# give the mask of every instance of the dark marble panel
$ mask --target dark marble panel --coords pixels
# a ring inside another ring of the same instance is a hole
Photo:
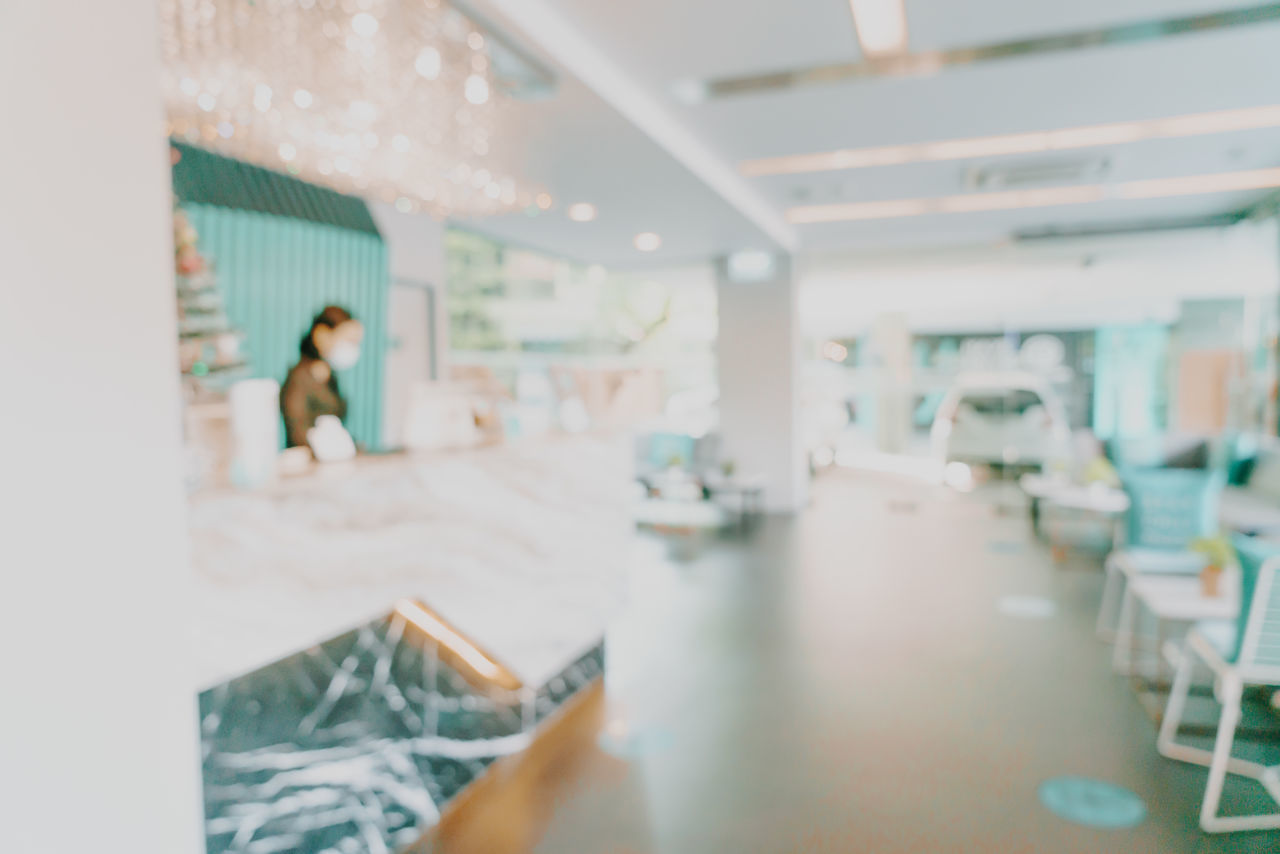
[[[504,690],[463,674],[423,636],[406,632],[402,618],[392,615],[203,693],[200,697],[207,852],[361,854],[394,851],[416,840],[438,820],[441,808],[499,758],[527,746],[537,725],[604,672],[604,644],[593,647],[538,689]]]

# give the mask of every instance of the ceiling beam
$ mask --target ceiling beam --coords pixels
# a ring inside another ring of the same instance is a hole
[[[668,106],[639,84],[611,58],[573,26],[560,11],[544,0],[488,0],[486,5],[499,13],[522,31],[528,40],[554,59],[609,105],[655,142],[784,250],[794,252],[799,246],[798,234],[777,209],[724,159],[718,155],[680,121]]]

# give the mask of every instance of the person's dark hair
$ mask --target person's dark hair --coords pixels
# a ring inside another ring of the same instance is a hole
[[[323,326],[333,329],[346,322],[354,319],[352,314],[344,308],[334,305],[328,305],[313,320],[307,333],[300,342],[300,351],[302,356],[314,359],[322,358],[314,342],[313,333],[318,327]]]

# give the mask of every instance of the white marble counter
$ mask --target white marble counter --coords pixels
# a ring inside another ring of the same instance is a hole
[[[622,601],[633,527],[629,513],[630,457],[626,441],[565,436],[465,452],[367,458],[347,468],[302,477],[259,492],[216,490],[192,496],[190,514],[197,593],[191,625],[197,654],[195,684],[202,688],[254,669],[389,612],[401,597],[424,601],[530,685],[540,685],[598,640]]]

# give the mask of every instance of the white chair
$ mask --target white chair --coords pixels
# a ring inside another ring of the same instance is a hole
[[[1209,833],[1280,829],[1280,812],[1258,815],[1223,817],[1217,814],[1227,773],[1249,777],[1260,782],[1274,801],[1280,806],[1280,765],[1265,766],[1231,756],[1245,686],[1280,686],[1280,560],[1275,543],[1263,561],[1257,547],[1238,544],[1246,591],[1241,620],[1200,623],[1189,633],[1158,738],[1158,751],[1168,758],[1207,766],[1210,770],[1200,816],[1201,827]],[[1213,751],[1192,747],[1175,741],[1184,712],[1198,658],[1212,671],[1222,711]],[[1256,571],[1256,583],[1249,576]]]
[[[1124,632],[1133,630],[1131,625],[1126,625],[1128,601],[1125,596],[1129,581],[1141,575],[1160,575],[1197,577],[1207,564],[1206,558],[1201,554],[1187,550],[1169,550],[1145,548],[1122,548],[1110,553],[1105,563],[1106,576],[1097,625],[1097,634],[1106,642],[1115,642]]]
[[[1106,561],[1107,575],[1097,625],[1098,635],[1112,642],[1133,628],[1122,624],[1125,613],[1121,597],[1127,580],[1142,574],[1196,576],[1206,563],[1203,557],[1186,549],[1193,539],[1214,535],[1218,528],[1218,506],[1224,477],[1219,471],[1178,469],[1129,470],[1122,474],[1122,482],[1130,500],[1125,547],[1115,550]]]

